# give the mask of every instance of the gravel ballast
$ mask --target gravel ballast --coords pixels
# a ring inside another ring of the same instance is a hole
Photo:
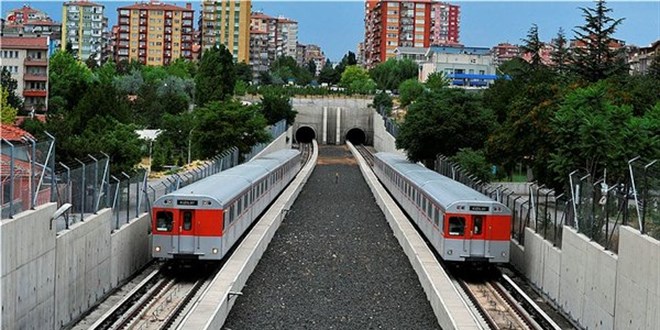
[[[225,329],[295,329],[299,328],[344,329],[439,329],[436,318],[416,275],[377,205],[354,160],[346,146],[321,146],[316,168],[275,235],[267,250],[243,289],[225,323]]]

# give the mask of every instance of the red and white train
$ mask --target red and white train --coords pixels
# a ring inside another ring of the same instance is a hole
[[[299,171],[301,166],[300,151],[288,149],[275,152],[208,177],[158,198],[152,208],[152,257],[162,259],[220,260],[231,248],[254,221],[292,180]]]
[[[462,184],[419,165],[411,163],[402,156],[389,153],[377,153],[374,158],[374,168],[376,175],[417,225],[438,253],[445,261],[456,262],[495,263],[507,263],[509,259],[509,248],[512,214],[506,206]]]

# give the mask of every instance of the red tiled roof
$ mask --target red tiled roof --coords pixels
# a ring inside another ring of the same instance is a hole
[[[297,21],[292,20],[288,18],[281,17],[277,20],[281,23],[297,23]]]
[[[11,142],[14,141],[19,141],[24,142],[22,139],[24,136],[33,139],[35,138],[28,132],[16,126],[12,125],[4,124],[0,124],[0,135],[2,138]]]
[[[260,12],[254,12],[251,14],[251,18],[256,19],[271,19],[274,18],[270,16]]]
[[[162,3],[135,3],[137,4],[121,7],[119,7],[118,10],[127,9],[136,9],[157,10],[161,10],[182,11],[189,11],[193,12],[195,9],[188,9],[184,7]]]
[[[5,36],[0,38],[0,49],[41,49],[48,50],[48,37],[13,37]]]

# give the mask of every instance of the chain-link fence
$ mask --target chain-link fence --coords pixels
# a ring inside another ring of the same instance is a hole
[[[2,196],[0,202],[2,207],[1,218],[6,219],[11,218],[18,213],[50,202],[55,186],[53,173],[54,161],[54,146],[55,141],[52,137],[48,141],[38,142],[25,135],[22,141],[9,141],[3,138],[0,149],[0,173],[2,184]]]
[[[637,157],[629,161],[630,184],[625,191],[628,202],[633,204],[634,211],[627,214],[630,218],[630,225],[640,230],[641,234],[647,234],[657,239],[660,239],[660,160],[645,160]]]

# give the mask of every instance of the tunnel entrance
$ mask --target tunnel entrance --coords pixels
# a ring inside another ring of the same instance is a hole
[[[310,127],[306,126],[303,126],[298,128],[296,132],[295,137],[296,142],[301,143],[310,143],[313,141],[312,140],[316,139],[316,134],[314,130]]]
[[[346,140],[351,142],[352,144],[357,145],[365,144],[366,142],[366,136],[365,132],[361,129],[357,128],[352,128],[354,129],[349,130],[346,136]]]

